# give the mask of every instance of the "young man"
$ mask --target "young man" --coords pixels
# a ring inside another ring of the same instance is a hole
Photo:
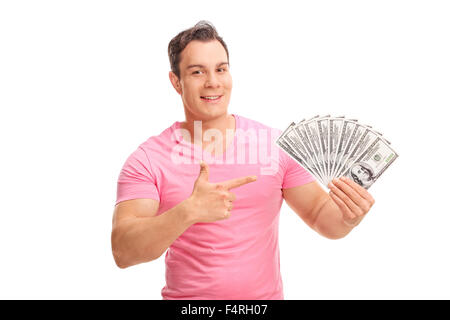
[[[284,299],[280,268],[278,238],[278,222],[283,197],[290,207],[312,228],[325,237],[336,239],[344,237],[359,223],[375,201],[366,190],[351,181],[338,179],[329,185],[331,192],[327,194],[309,173],[284,153],[273,147],[275,135],[260,135],[261,132],[274,132],[271,128],[252,120],[227,113],[232,87],[227,46],[211,24],[200,21],[196,26],[180,33],[169,43],[169,57],[171,64],[170,81],[182,100],[186,121],[176,122],[157,136],[150,137],[126,160],[119,177],[117,198],[113,221],[112,250],[117,265],[122,268],[157,259],[166,251],[166,284],[162,290],[162,299]],[[262,157],[262,151],[272,150],[268,157]],[[254,158],[256,147],[261,159]],[[241,139],[250,132],[249,139]],[[261,170],[269,167],[275,170]]]

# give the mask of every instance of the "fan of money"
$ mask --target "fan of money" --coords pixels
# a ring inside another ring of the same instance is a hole
[[[336,117],[328,116],[317,116],[308,120],[303,120],[298,123],[291,123],[287,129],[278,137],[276,143],[280,148],[312,174],[326,187],[332,179],[345,176],[351,179],[363,187],[368,189],[399,156],[391,147],[390,143],[382,135],[371,127],[360,123],[354,119],[347,119],[342,116]]]

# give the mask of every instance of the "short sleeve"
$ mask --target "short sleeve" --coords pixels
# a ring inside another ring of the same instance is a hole
[[[159,194],[155,177],[151,169],[149,159],[145,151],[140,147],[130,155],[123,166],[119,175],[117,186],[117,191],[116,204],[122,201],[141,198],[148,198],[160,201]]]
[[[289,156],[282,150],[280,153],[280,159],[284,173],[282,185],[282,188],[285,189],[303,185],[307,183],[315,181],[315,177],[311,174],[298,163]]]

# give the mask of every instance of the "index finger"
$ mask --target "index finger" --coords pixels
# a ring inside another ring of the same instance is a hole
[[[226,189],[231,189],[236,188],[245,184],[247,184],[253,182],[257,180],[257,176],[245,176],[247,177],[242,177],[228,180],[221,183]]]

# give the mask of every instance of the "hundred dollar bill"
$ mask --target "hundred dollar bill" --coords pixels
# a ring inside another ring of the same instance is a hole
[[[333,177],[332,176],[332,171],[334,164],[337,152],[337,146],[339,141],[339,137],[343,124],[344,120],[344,116],[340,116],[338,117],[331,117],[329,120],[328,148],[327,152],[329,161],[329,165],[328,178],[326,182],[327,186]]]
[[[306,123],[303,124],[306,130],[307,135],[309,139],[309,141],[312,147],[312,149],[317,160],[318,165],[321,171],[324,178],[325,180],[326,178],[325,168],[324,165],[324,161],[321,150],[320,143],[320,139],[317,124],[318,119],[310,122]]]
[[[284,137],[284,141],[298,154],[301,155],[304,160],[308,165],[314,172],[316,176],[320,177],[321,182],[323,182],[323,180],[320,174],[320,171],[315,160],[308,154],[307,148],[304,147],[303,143],[299,138],[293,129],[291,127],[291,129],[287,131]]]
[[[297,151],[297,157],[300,153],[303,159],[306,163],[312,170],[315,176],[317,176],[319,181],[323,183],[324,181],[320,173],[320,170],[315,160],[312,155],[308,145],[306,147],[304,144],[305,140],[298,136],[296,132],[293,129],[299,124],[291,123],[291,125],[284,131],[280,137],[280,139],[287,143],[296,153]],[[298,123],[300,124],[306,121],[303,120]],[[311,119],[307,121],[311,121]]]
[[[398,157],[398,155],[382,137],[378,136],[367,149],[363,152],[360,155],[344,173],[343,175],[351,179],[363,187],[368,189]]]
[[[334,168],[333,166],[331,177],[336,177],[336,172],[339,166],[342,159],[343,154],[350,140],[350,138],[357,125],[357,120],[351,119],[349,120],[345,119],[340,133],[339,140],[336,151],[334,163]]]
[[[321,156],[321,158],[323,162],[323,169],[325,177],[326,182],[329,178],[329,159],[327,151],[328,149],[329,124],[329,120],[330,116],[329,115],[319,119],[315,122],[316,124],[319,137],[319,144]]]
[[[277,139],[276,142],[278,144],[282,144],[289,149],[289,152],[294,153],[297,157],[301,155],[303,161],[307,162],[307,156],[305,156],[305,153],[302,146],[299,145],[298,138],[294,135],[293,137],[292,132],[292,130],[296,123],[292,122],[281,134]]]
[[[326,117],[317,118],[319,117],[314,117],[313,119],[306,121],[295,126],[295,131],[301,139],[308,152],[316,162],[316,166],[321,175],[324,182],[326,181],[326,175],[324,170],[323,161],[320,150],[320,145],[319,136],[317,128],[316,121]]]
[[[335,177],[340,177],[342,173],[344,173],[356,160],[379,136],[380,138],[380,133],[377,132],[371,129],[371,127],[365,126],[364,131],[361,137],[356,145],[352,149],[342,164],[337,173]]]
[[[306,164],[311,168],[314,173],[314,175],[318,176],[321,178],[318,170],[317,165],[313,159],[309,156],[307,151],[303,144],[293,130],[293,125],[288,128],[285,132],[283,136],[283,140],[287,143],[296,154],[301,157]]]
[[[343,165],[346,163],[352,151],[355,149],[359,142],[363,134],[368,130],[367,126],[364,125],[359,123],[355,123],[355,127],[350,137],[349,138],[348,142],[344,149],[342,153],[342,157],[337,166],[335,170],[335,174],[334,177],[339,177],[340,174],[342,170]]]
[[[298,163],[306,170],[316,178],[319,182],[323,184],[323,182],[320,177],[300,156],[297,156],[298,153],[293,150],[285,141],[281,140],[276,142],[277,145],[281,148],[293,159]]]
[[[295,123],[291,123],[289,127],[279,136],[275,143],[282,148],[286,152],[295,160],[299,163],[313,175],[323,184],[324,182],[321,177],[317,170],[315,162],[311,158],[307,153],[301,142],[295,134],[293,135],[291,134],[293,126],[295,126]]]
[[[320,177],[321,182],[324,183],[325,181],[324,176],[321,169],[319,164],[318,159],[314,153],[313,149],[310,142],[306,132],[303,126],[302,126],[304,123],[314,121],[313,119],[309,119],[311,120],[301,122],[297,124],[292,128],[294,128],[294,132],[300,142],[300,144],[302,148],[309,158],[313,164],[312,167],[316,170],[318,177]]]

